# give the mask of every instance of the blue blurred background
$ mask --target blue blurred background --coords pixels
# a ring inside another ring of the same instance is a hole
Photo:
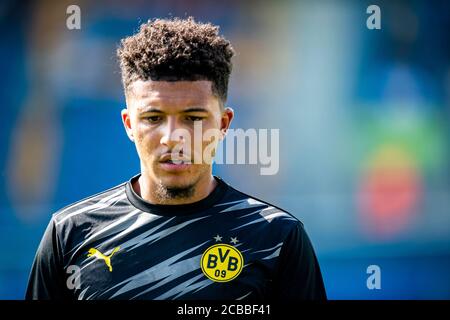
[[[239,189],[288,210],[303,221],[317,251],[330,299],[450,299],[450,291],[450,1],[202,1],[198,0],[106,1],[23,1],[1,0],[0,5],[0,230],[0,299],[22,299],[34,254],[51,214],[65,205],[123,182],[139,171],[139,163],[133,144],[127,140],[119,115],[124,99],[115,52],[121,38],[135,32],[148,18],[192,15],[198,20],[220,25],[222,33],[232,42],[237,53],[227,102],[237,113],[232,128],[253,128],[280,129],[280,171],[274,176],[260,176],[259,165],[215,165],[214,172]],[[366,7],[376,3],[381,9],[381,30],[368,30]],[[68,30],[66,8],[75,3],[81,8],[81,30]],[[378,265],[381,270],[381,290],[369,290],[366,285],[368,265]]]

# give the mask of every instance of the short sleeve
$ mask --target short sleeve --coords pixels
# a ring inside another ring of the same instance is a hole
[[[35,300],[66,299],[68,296],[68,290],[65,283],[61,246],[57,233],[54,219],[52,219],[48,225],[39,246],[35,256],[30,274],[25,296],[25,300]]]
[[[280,301],[321,300],[326,300],[327,298],[320,267],[310,240],[300,220],[294,228],[290,231],[281,248],[277,273],[274,280],[274,285],[273,300]]]

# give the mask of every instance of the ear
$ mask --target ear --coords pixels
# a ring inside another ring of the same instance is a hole
[[[223,112],[222,114],[221,121],[221,127],[220,129],[222,133],[220,140],[222,140],[224,139],[234,117],[234,112],[232,108],[228,107],[226,107]]]
[[[121,115],[122,121],[124,125],[126,132],[129,138],[132,142],[134,142],[134,138],[131,125],[131,120],[129,112],[130,111],[126,108],[121,111]]]

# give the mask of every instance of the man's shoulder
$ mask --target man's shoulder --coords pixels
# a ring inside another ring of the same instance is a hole
[[[253,195],[248,194],[228,184],[229,190],[229,196],[221,201],[228,202],[231,206],[225,210],[229,211],[234,210],[238,211],[241,210],[246,210],[259,213],[260,219],[264,219],[268,224],[278,224],[279,221],[286,227],[299,225],[303,228],[303,223],[294,215],[291,212],[269,202],[261,199]]]
[[[68,220],[73,217],[77,216],[83,213],[108,207],[109,206],[126,197],[125,187],[126,181],[120,184],[108,189],[95,194],[89,196],[65,206],[57,211],[52,215],[52,219],[54,220],[55,224],[60,224]]]

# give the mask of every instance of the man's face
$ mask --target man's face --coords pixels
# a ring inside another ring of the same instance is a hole
[[[206,181],[210,177],[212,164],[204,161],[198,161],[199,152],[202,156],[205,149],[211,149],[211,140],[204,142],[202,138],[204,131],[219,132],[228,129],[233,116],[232,110],[228,108],[222,110],[218,98],[213,94],[211,81],[145,81],[137,80],[127,89],[127,109],[122,110],[122,118],[129,137],[135,143],[141,162],[141,170],[149,179],[151,183],[170,188],[180,189],[192,187],[202,180]],[[194,126],[200,127],[201,122],[201,130],[194,135]],[[191,149],[182,148],[184,138],[184,143],[190,144]],[[197,147],[194,147],[194,137],[202,140],[195,142]],[[217,147],[218,136],[213,145]],[[180,158],[185,161],[179,163]],[[194,162],[194,153],[197,157]],[[180,152],[174,150],[184,149]],[[174,155],[179,158],[174,160]]]

